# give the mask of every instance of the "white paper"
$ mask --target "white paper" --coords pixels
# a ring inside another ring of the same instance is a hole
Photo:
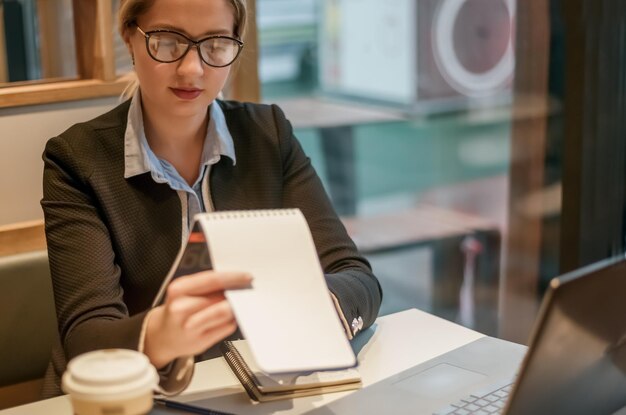
[[[326,284],[309,228],[303,215],[298,209],[222,212],[202,214],[195,216],[204,230],[214,271],[245,271],[253,276],[252,289],[226,291],[226,296],[232,306],[241,331],[247,340],[255,360],[263,372],[271,374],[348,368],[356,365],[356,360],[336,311]]]

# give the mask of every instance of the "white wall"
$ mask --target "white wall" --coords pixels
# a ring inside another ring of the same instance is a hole
[[[117,98],[100,99],[79,101],[4,109],[0,109],[0,225],[43,218],[40,206],[40,200],[42,196],[42,180],[43,162],[41,156],[47,140],[63,131],[76,122],[85,121],[105,112],[117,104]]]

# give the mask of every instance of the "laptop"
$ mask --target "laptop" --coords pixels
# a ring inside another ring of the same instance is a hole
[[[626,406],[626,258],[605,260],[582,268],[552,280],[544,298],[528,348],[492,337],[484,337],[358,391],[311,412],[313,414],[492,414],[591,414],[595,415],[612,414]]]

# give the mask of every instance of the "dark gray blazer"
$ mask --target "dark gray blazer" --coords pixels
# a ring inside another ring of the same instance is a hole
[[[142,322],[181,245],[182,219],[180,198],[168,185],[154,182],[149,173],[124,179],[124,136],[129,106],[128,101],[92,121],[78,124],[48,141],[43,157],[45,163],[42,205],[45,217],[47,241],[59,329],[60,344],[54,352],[44,394],[48,396],[60,393],[59,380],[68,360],[81,353],[102,348],[137,348]],[[210,190],[215,210],[284,208],[300,208],[308,221],[329,288],[337,298],[348,322],[361,316],[366,328],[374,322],[380,307],[382,291],[366,260],[360,256],[333,209],[318,177],[292,132],[292,127],[277,106],[220,101],[235,147],[237,163],[224,156],[210,171]]]

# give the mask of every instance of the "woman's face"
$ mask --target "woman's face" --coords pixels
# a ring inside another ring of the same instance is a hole
[[[217,68],[211,67],[202,62],[196,48],[192,47],[181,60],[171,63],[161,63],[152,59],[146,49],[145,37],[135,28],[130,28],[127,42],[135,60],[135,68],[141,89],[143,107],[152,117],[164,116],[191,117],[206,116],[208,106],[216,97],[223,87],[229,75],[230,67]],[[196,40],[214,34],[233,36],[234,20],[234,10],[228,0],[156,0],[148,12],[138,18],[137,25],[146,32],[161,29],[174,30]]]

